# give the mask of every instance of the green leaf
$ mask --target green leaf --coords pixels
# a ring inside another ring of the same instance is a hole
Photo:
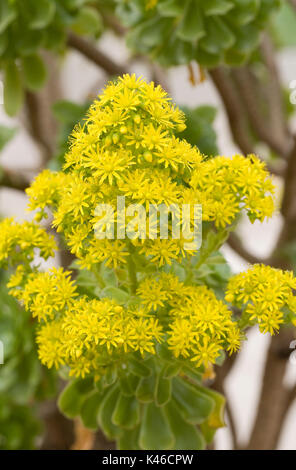
[[[116,426],[112,423],[111,417],[117,402],[119,393],[119,389],[118,385],[115,385],[110,388],[102,401],[99,413],[99,424],[104,433],[106,434],[107,438],[111,440],[117,438],[121,435],[121,430]]]
[[[98,417],[101,405],[104,395],[98,391],[94,391],[91,395],[86,398],[82,404],[80,414],[82,421],[85,427],[90,429],[97,430],[98,428]]]
[[[77,416],[80,412],[81,407],[87,395],[92,391],[93,387],[93,378],[89,378],[85,379],[77,379],[67,385],[64,389],[59,397],[58,401],[58,405],[63,414],[70,418]]]
[[[181,369],[181,365],[179,364],[169,364],[164,368],[163,373],[163,377],[169,379],[178,375]]]
[[[14,137],[16,133],[16,129],[15,128],[11,128],[4,126],[0,125],[0,151],[3,150],[3,149],[8,142]]]
[[[173,397],[177,404],[181,414],[186,421],[192,424],[199,424],[206,420],[209,417],[213,410],[215,405],[214,400],[210,397],[201,392],[194,386],[189,384],[183,380],[179,378],[173,378],[173,387],[172,391]]]
[[[13,116],[17,114],[21,107],[23,103],[23,88],[19,70],[17,66],[14,61],[9,61],[5,68],[4,81],[4,107],[6,112],[9,116]]]
[[[8,0],[1,0],[0,7],[0,34],[2,34],[12,21],[15,19],[16,15],[16,11],[12,2]]]
[[[51,0],[40,0],[36,1],[34,0],[30,13],[31,15],[31,20],[29,24],[30,28],[39,30],[45,28],[50,23],[54,16],[56,9],[56,3]]]
[[[185,138],[190,143],[195,146],[197,146],[202,153],[209,156],[214,156],[218,154],[217,137],[213,125],[217,113],[216,108],[209,106],[202,106],[192,109],[184,106],[182,109],[186,117],[186,128],[183,132],[179,134],[179,138]]]
[[[108,367],[104,376],[103,377],[103,382],[104,386],[109,386],[114,384],[117,379],[118,375],[117,369],[115,365],[112,365]]]
[[[175,437],[175,450],[203,450],[205,447],[205,439],[196,426],[188,423],[184,420],[178,410],[173,401],[170,401],[165,408],[169,421],[172,431]]]
[[[71,124],[71,125],[75,122],[80,121],[83,116],[85,112],[85,105],[81,105],[67,100],[61,100],[53,103],[52,109],[54,116],[60,123],[65,124]]]
[[[260,0],[241,0],[238,2],[236,2],[236,5],[229,16],[230,20],[236,25],[241,26],[248,24],[255,19],[259,9],[260,5]]]
[[[96,35],[103,30],[103,23],[102,18],[100,14],[96,8],[89,6],[85,6],[79,10],[78,14],[70,28],[78,34],[83,35]]]
[[[207,33],[205,37],[200,40],[199,47],[205,51],[211,54],[220,54],[224,50],[228,49],[234,45],[236,39],[234,34],[232,32],[222,20],[218,17],[208,18],[207,25]]]
[[[44,84],[46,80],[47,76],[47,71],[44,63],[40,56],[36,54],[31,55],[23,57],[22,62],[22,66],[24,78],[24,83],[27,88],[32,91],[36,91],[40,89]]]
[[[194,0],[187,0],[187,2],[184,17],[177,30],[177,36],[181,39],[185,41],[197,41],[203,37],[206,33],[204,27],[203,17],[200,9],[197,4]]]
[[[207,420],[200,425],[200,428],[206,441],[208,444],[212,442],[214,438],[216,431],[216,429],[209,426],[207,422]]]
[[[131,31],[128,36],[128,43],[130,43],[132,48],[135,45],[142,43],[143,46],[148,48],[157,46],[162,43],[164,37],[168,35],[171,28],[171,23],[169,19],[156,16],[149,19],[133,29]]]
[[[117,449],[120,450],[140,450],[140,448],[138,444],[139,432],[139,427],[136,428],[127,432],[122,433],[122,434],[117,441]]]
[[[139,377],[149,377],[151,374],[151,369],[145,365],[143,360],[141,361],[134,358],[130,358],[128,362],[128,368],[133,374],[138,376]]]
[[[148,403],[153,401],[154,399],[155,380],[155,376],[153,374],[152,376],[145,378],[141,379],[137,387],[136,392],[136,396],[138,400],[144,403]]]
[[[271,29],[272,35],[276,43],[280,47],[290,47],[296,45],[296,13],[295,8],[291,6],[288,2],[282,2],[282,5],[279,11],[274,17],[272,22]]]
[[[123,305],[128,302],[130,298],[130,294],[123,290],[116,287],[110,286],[108,286],[101,291],[101,298],[108,298],[112,300],[115,300],[119,305]]]
[[[207,422],[208,426],[216,429],[225,426],[224,414],[225,410],[225,401],[226,403],[225,397],[221,394],[212,389],[206,387],[200,386],[196,386],[197,389],[209,397],[214,401],[214,407],[212,411],[208,417]]]
[[[158,408],[153,402],[145,406],[143,420],[140,432],[139,441],[140,447],[144,450],[161,450],[172,449],[175,443],[175,439],[173,434],[167,417],[165,413],[163,408]]]
[[[131,396],[135,395],[136,390],[140,380],[138,376],[131,374],[127,374],[129,375],[124,375],[120,376],[119,381],[120,388],[122,393],[127,396]]]
[[[206,0],[206,1],[203,6],[204,10],[206,16],[217,15],[223,15],[230,11],[234,6],[233,2],[226,0]]]
[[[156,405],[159,406],[164,406],[171,398],[171,394],[172,384],[171,380],[172,379],[164,378],[160,373],[157,378],[155,392],[155,397]]]
[[[176,17],[182,14],[184,10],[184,5],[178,0],[167,0],[161,2],[157,4],[157,8],[159,12],[162,16],[169,17]]]
[[[202,373],[197,370],[190,367],[185,367],[184,370],[183,370],[187,377],[191,379],[195,384],[200,384],[202,381]]]
[[[131,396],[127,396],[120,394],[116,404],[116,406],[112,415],[112,421],[115,425],[129,430],[135,428],[139,422],[140,418],[140,407],[139,403],[135,397]]]

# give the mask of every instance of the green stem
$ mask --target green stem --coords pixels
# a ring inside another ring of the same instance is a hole
[[[130,254],[127,258],[127,265],[129,278],[130,284],[130,289],[132,294],[135,294],[137,289],[138,284],[136,271],[135,264],[133,258],[133,250],[134,249],[130,248]]]

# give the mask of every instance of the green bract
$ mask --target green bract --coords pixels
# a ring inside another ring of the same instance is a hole
[[[205,67],[213,67],[223,63],[234,65],[239,65],[246,60],[258,44],[260,32],[265,26],[271,14],[280,4],[282,0],[159,0],[155,2],[146,2],[142,0],[116,0],[118,16],[130,30],[128,37],[128,45],[135,51],[145,54],[149,53],[153,59],[166,66],[186,64],[193,60]],[[148,7],[156,2],[155,7]]]
[[[136,450],[140,449],[151,450],[163,449],[194,450],[204,449],[207,442],[211,442],[217,429],[224,426],[223,418],[225,401],[224,397],[218,393],[202,385],[202,373],[197,372],[196,368],[191,369],[182,361],[176,361],[167,350],[162,351],[162,346],[158,352],[159,356],[156,361],[152,358],[145,361],[139,356],[138,360],[132,357],[126,368],[119,369],[115,368],[103,378],[96,382],[90,377],[86,379],[76,379],[68,384],[59,399],[59,406],[62,412],[71,419],[79,415],[84,425],[93,430],[100,428],[109,439],[116,440],[118,450]],[[181,370],[185,374],[183,378],[177,376]]]
[[[46,79],[46,69],[40,54],[42,50],[52,50],[56,52],[62,51],[66,42],[66,34],[68,27],[79,34],[98,34],[102,28],[101,18],[95,7],[89,6],[92,2],[86,0],[1,0],[0,5],[0,69],[4,70],[4,102],[6,112],[10,115],[16,114],[22,104],[24,88],[35,91],[42,87]]]

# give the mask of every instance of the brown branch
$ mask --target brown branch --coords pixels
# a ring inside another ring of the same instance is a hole
[[[247,449],[262,450],[271,450],[276,448],[280,435],[283,423],[293,399],[291,390],[284,387],[284,378],[286,370],[287,360],[291,352],[289,346],[294,336],[292,329],[282,330],[280,334],[273,337],[269,349],[266,362],[262,388],[257,414]]]
[[[267,264],[267,259],[258,257],[249,252],[244,246],[242,242],[238,236],[233,232],[231,232],[227,241],[227,243],[232,250],[236,252],[239,256],[249,263],[254,264],[258,264],[263,263]]]
[[[285,139],[289,140],[292,147],[292,135],[285,116],[284,109],[284,104],[282,86],[277,65],[275,61],[275,50],[271,40],[268,34],[264,32],[261,43],[261,53],[268,72],[268,78],[266,86],[267,91],[271,122],[274,132],[278,132],[282,141]]]
[[[248,127],[248,122],[245,117],[245,109],[241,101],[240,96],[235,86],[234,81],[227,71],[221,67],[220,67],[210,71],[211,77],[218,91],[223,102],[234,141],[240,149],[242,153],[246,155],[255,153],[253,143],[251,139]],[[268,170],[273,174],[279,176],[283,176],[283,170],[282,166],[275,166],[269,163],[265,162]]]
[[[283,199],[282,206],[282,213],[290,225],[290,221],[295,222],[296,220],[296,136],[294,139],[294,145],[289,157],[289,159],[285,175],[285,186]]]
[[[52,147],[50,143],[48,138],[44,135],[42,123],[43,121],[43,108],[40,101],[39,96],[35,93],[30,92],[26,91],[25,101],[26,105],[27,123],[27,127],[29,131],[31,136],[36,143],[39,147],[41,151],[43,157],[42,159],[45,164],[51,159],[52,155]]]
[[[233,81],[225,69],[220,67],[212,70],[210,73],[212,79],[222,99],[228,118],[233,137],[235,142],[245,155],[253,153],[253,145],[250,139],[248,132],[244,109],[241,104],[240,98],[234,86]]]
[[[90,450],[93,448],[95,441],[95,433],[92,431],[84,427],[79,418],[74,421],[74,432],[75,438],[74,442],[71,447],[71,450]]]
[[[81,37],[69,31],[67,42],[68,46],[78,51],[88,59],[95,64],[105,71],[109,75],[114,75],[118,76],[127,73],[127,69],[122,65],[118,64],[112,60],[101,51],[96,48],[93,44]]]
[[[0,187],[4,187],[16,190],[23,191],[29,186],[30,182],[30,178],[23,173],[16,173],[12,171],[7,169],[1,168],[1,173],[2,173],[0,181]]]
[[[271,131],[269,127],[266,124],[264,117],[260,111],[252,83],[252,75],[248,67],[243,67],[241,68],[232,70],[231,74],[234,78],[241,97],[243,101],[245,110],[247,111],[253,130],[263,142],[267,144],[272,150],[285,159],[292,148],[288,138]]]
[[[239,447],[237,433],[236,426],[232,409],[230,403],[229,399],[228,399],[225,391],[224,390],[224,394],[226,401],[226,412],[228,419],[229,424],[229,428],[231,433],[233,448],[233,450],[237,450]]]

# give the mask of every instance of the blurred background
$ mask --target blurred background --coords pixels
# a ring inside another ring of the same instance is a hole
[[[91,100],[97,95],[113,74],[109,67],[100,66],[75,47],[70,47],[58,56],[47,52],[43,53],[49,76],[45,86],[36,93],[26,92],[25,104],[17,117],[8,117],[3,105],[0,105],[0,134],[1,168],[0,211],[1,217],[13,216],[20,220],[33,217],[26,213],[27,198],[23,189],[43,166],[58,170],[66,145],[66,138],[75,122],[79,121]],[[163,69],[143,57],[132,54],[126,46],[119,27],[108,24],[96,41],[92,40],[91,47],[99,51],[121,70],[127,70],[147,79],[159,82],[170,94],[177,105],[184,107],[189,115],[191,140],[204,146],[202,150],[229,156],[242,151],[235,141],[223,97],[217,88],[214,77],[198,68],[196,64]],[[51,379],[43,377],[38,365],[34,365],[30,375],[29,384],[19,380],[19,371],[30,352],[30,338],[20,323],[12,326],[10,312],[15,315],[16,306],[10,304],[4,286],[4,279],[1,287],[0,312],[0,340],[4,336],[5,353],[13,358],[13,350],[23,350],[19,364],[11,360],[9,370],[0,365],[0,448],[30,447],[34,444],[24,439],[24,422],[33,436],[38,434],[40,413],[49,413],[48,409],[36,414],[30,394],[35,394],[36,389],[51,387]],[[236,438],[241,446],[247,445],[256,416],[267,353],[270,345],[270,337],[261,335],[255,328],[250,331],[248,338],[225,382],[225,390],[232,403],[234,421],[237,431]],[[292,97],[296,76],[296,12],[284,2],[286,7],[277,14],[271,30],[273,58],[281,85],[285,110],[291,133],[296,131],[296,115]],[[238,234],[248,255],[243,257],[244,251],[227,244],[223,249],[223,253],[235,273],[247,268],[249,257],[262,259],[270,257],[283,226],[283,218],[279,211],[269,222],[252,224],[246,219],[242,219],[238,228]],[[283,421],[277,449],[296,449],[296,401]],[[217,449],[233,449],[233,438],[228,427],[217,432],[215,443]],[[254,139],[256,152],[278,163],[275,156],[270,157],[268,142],[264,142],[259,136]],[[285,384],[290,386],[296,383],[296,365],[288,361],[284,378]],[[10,403],[11,408],[21,407],[18,418],[13,422],[13,409],[7,414],[7,396],[12,386],[15,400]],[[280,205],[283,189],[283,177],[279,174],[274,176],[278,190],[277,198]],[[273,78],[270,68],[264,78],[263,88],[265,92]],[[57,265],[65,262],[60,257],[52,261]],[[49,418],[46,425],[56,433],[56,428],[51,426]],[[17,311],[18,317],[24,313]],[[30,409],[34,410],[29,418]],[[28,387],[35,391],[28,392]],[[12,422],[12,429],[7,431]]]

